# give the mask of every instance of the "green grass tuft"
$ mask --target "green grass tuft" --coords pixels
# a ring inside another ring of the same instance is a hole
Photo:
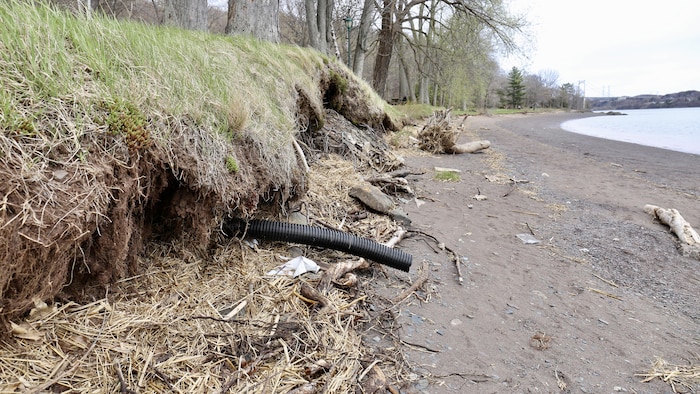
[[[151,141],[146,118],[142,112],[137,107],[130,103],[122,100],[119,100],[107,106],[108,114],[106,121],[110,133],[124,138],[127,145],[130,149],[138,149],[150,145]]]
[[[452,171],[437,171],[434,177],[435,180],[446,182],[459,182],[461,179],[459,173]]]
[[[234,157],[230,156],[227,156],[225,165],[227,169],[229,172],[234,174],[238,172],[239,171],[239,167],[237,162]]]

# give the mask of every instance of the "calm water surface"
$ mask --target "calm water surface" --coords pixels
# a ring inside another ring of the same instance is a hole
[[[666,109],[620,110],[626,116],[597,116],[564,122],[561,127],[568,131],[602,138],[639,144],[700,155],[700,108],[674,108]]]

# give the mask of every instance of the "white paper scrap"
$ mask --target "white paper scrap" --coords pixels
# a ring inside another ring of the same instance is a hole
[[[525,244],[538,244],[542,242],[533,236],[530,234],[525,234],[527,233],[523,234],[517,234],[516,236]]]
[[[303,256],[298,256],[268,272],[267,275],[283,275],[297,277],[308,272],[318,272],[320,268],[316,262]]]

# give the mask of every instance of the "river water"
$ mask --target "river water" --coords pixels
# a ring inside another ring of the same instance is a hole
[[[622,110],[618,111],[628,115],[620,116],[596,116],[564,122],[561,127],[568,131],[613,140],[622,141],[700,155],[700,108],[672,108],[668,109],[654,109]]]

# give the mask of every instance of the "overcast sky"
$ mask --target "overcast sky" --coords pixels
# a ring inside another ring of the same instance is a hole
[[[529,59],[511,58],[504,60],[502,64],[506,71],[515,66],[535,74],[544,69],[556,70],[559,74],[559,83],[571,82],[575,85],[585,80],[586,96],[617,96],[629,96],[641,94],[663,94],[689,90],[700,90],[700,0],[668,0],[653,2],[645,2],[637,0],[589,0],[576,2],[559,0],[511,0],[511,8],[527,14],[535,37]]]

